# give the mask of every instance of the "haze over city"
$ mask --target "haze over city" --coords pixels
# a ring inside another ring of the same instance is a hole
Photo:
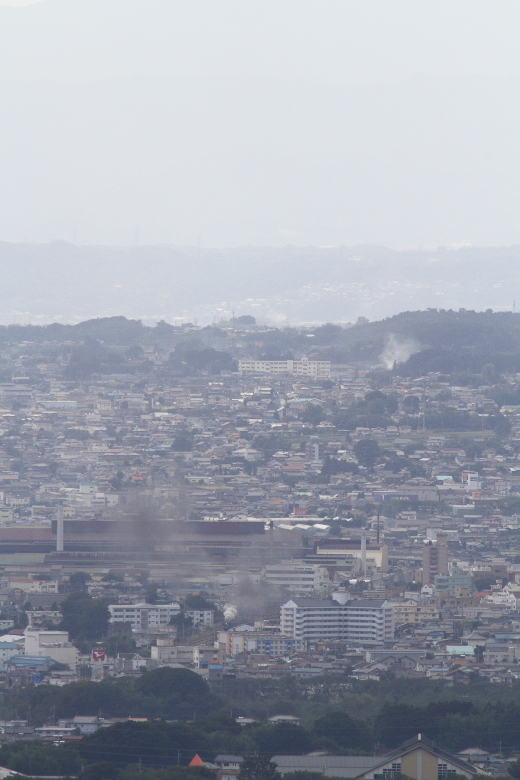
[[[247,0],[0,0],[0,731],[0,778],[115,780],[520,780],[520,259],[518,110],[520,5],[509,0]]]

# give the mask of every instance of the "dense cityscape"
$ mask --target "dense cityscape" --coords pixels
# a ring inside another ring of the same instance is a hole
[[[406,0],[0,0],[0,780],[520,780],[520,262],[518,136],[520,5],[513,0],[422,3]]]
[[[95,320],[74,326],[12,326],[1,331],[0,400],[0,604],[3,635],[0,639],[0,765],[29,774],[70,774],[87,778],[131,778],[146,771],[149,778],[266,776],[271,771],[293,780],[319,780],[323,775],[369,780],[402,774],[421,780],[410,761],[435,761],[435,780],[451,775],[512,774],[516,771],[520,641],[520,385],[513,358],[497,350],[494,364],[487,355],[498,328],[516,328],[516,316],[428,311],[380,322],[279,329],[244,316],[210,326],[157,324],[153,329],[123,318]],[[487,334],[481,352],[453,346],[476,316]],[[403,320],[414,323],[417,345],[410,349],[410,333],[399,332]],[[417,336],[435,315],[427,344]]]

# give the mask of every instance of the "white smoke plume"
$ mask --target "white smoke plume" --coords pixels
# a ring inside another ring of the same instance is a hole
[[[387,338],[386,344],[384,349],[380,356],[380,360],[388,370],[392,369],[395,363],[405,362],[411,355],[419,351],[421,347],[418,342],[413,339],[397,336],[391,332]]]
[[[231,604],[226,603],[224,606],[224,619],[227,623],[233,620],[237,617],[238,612],[236,606]]]

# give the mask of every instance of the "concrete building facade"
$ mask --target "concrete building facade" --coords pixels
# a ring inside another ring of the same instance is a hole
[[[447,534],[439,532],[437,535],[437,539],[436,543],[426,543],[423,548],[423,562],[422,585],[431,585],[435,580],[436,575],[446,575],[448,572],[448,553]]]
[[[330,361],[315,361],[302,357],[301,360],[280,360],[276,361],[256,360],[245,359],[239,360],[239,371],[244,374],[251,373],[286,374],[294,374],[312,377],[324,377],[330,375],[331,365]]]
[[[308,642],[330,641],[339,640],[362,644],[381,644],[393,640],[394,632],[393,607],[391,603],[383,599],[348,600],[348,593],[334,593],[331,599],[295,598],[281,606],[281,633]]]
[[[54,662],[67,664],[73,672],[77,666],[79,650],[69,641],[69,635],[67,631],[49,630],[41,630],[33,628],[26,628],[25,633],[25,654],[28,656],[39,656],[52,658]]]
[[[133,631],[141,631],[150,629],[163,627],[169,624],[171,618],[180,613],[180,605],[176,603],[165,605],[154,605],[143,603],[131,605],[109,605],[110,619],[110,623],[130,623]]]
[[[297,593],[317,593],[327,587],[329,580],[328,572],[325,566],[320,566],[316,564],[296,563],[287,561],[277,564],[266,565],[263,570],[263,579],[271,585],[282,587]]]

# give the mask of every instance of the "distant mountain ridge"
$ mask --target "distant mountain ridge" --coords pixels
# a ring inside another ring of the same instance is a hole
[[[245,313],[280,325],[327,322],[355,322],[360,315],[376,321],[406,311],[424,309],[512,310],[516,298],[520,309],[520,247],[474,248],[399,251],[373,246],[341,247],[241,247],[226,249],[162,246],[78,246],[61,241],[44,244],[17,244],[0,242],[0,267],[3,281],[0,290],[0,324],[68,322],[72,323],[91,318],[121,315],[151,323],[162,319],[171,323],[197,320],[202,325]]]

